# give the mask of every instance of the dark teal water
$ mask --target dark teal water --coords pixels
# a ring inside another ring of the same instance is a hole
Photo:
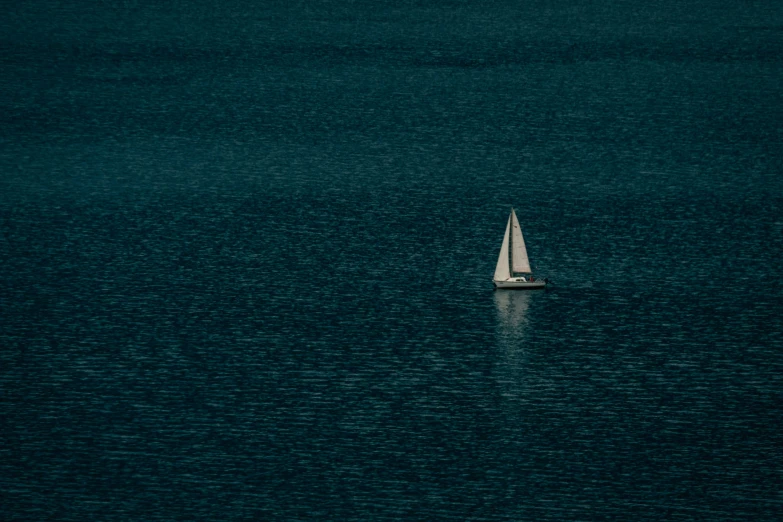
[[[0,510],[2,520],[780,520],[783,509],[783,90],[783,9],[774,2],[619,3],[602,0],[590,3],[214,3],[126,2],[116,7],[42,1],[11,7],[0,21]],[[492,292],[491,278],[511,205],[518,209],[533,266],[556,284],[544,293]]]

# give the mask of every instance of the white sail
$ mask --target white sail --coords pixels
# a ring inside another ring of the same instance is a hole
[[[518,273],[531,273],[531,270],[524,241],[519,223],[513,208],[511,213],[512,233],[512,258],[513,272]]]
[[[509,218],[505,231],[503,240],[494,275],[494,281],[504,281],[510,278],[509,255],[509,234],[511,222],[511,218]]]

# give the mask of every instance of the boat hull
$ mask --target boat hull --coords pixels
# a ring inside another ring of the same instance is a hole
[[[546,288],[546,282],[542,281],[528,281],[508,280],[506,281],[492,281],[497,289],[531,290],[543,289]]]

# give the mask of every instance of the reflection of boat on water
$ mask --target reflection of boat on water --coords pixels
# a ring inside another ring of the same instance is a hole
[[[520,226],[515,212],[512,208],[507,224],[493,279],[494,286],[499,289],[542,289],[546,287],[548,280],[537,281],[533,276]],[[526,276],[517,274],[528,274]]]
[[[529,324],[529,310],[531,302],[541,294],[526,292],[497,292],[493,293],[497,314],[497,353],[498,357],[495,367],[495,374],[502,396],[508,407],[513,403],[519,403],[525,400],[528,392],[529,380],[529,360],[530,354],[526,340]],[[513,415],[516,410],[512,408],[507,411]]]
[[[521,334],[527,322],[526,316],[531,300],[531,294],[524,292],[494,292],[493,296],[495,300],[500,328],[504,333],[511,334]]]

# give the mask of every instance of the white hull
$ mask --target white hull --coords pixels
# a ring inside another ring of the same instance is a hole
[[[492,281],[497,289],[544,289],[547,284],[543,281],[531,281],[523,280],[520,278],[515,278],[503,281]]]

